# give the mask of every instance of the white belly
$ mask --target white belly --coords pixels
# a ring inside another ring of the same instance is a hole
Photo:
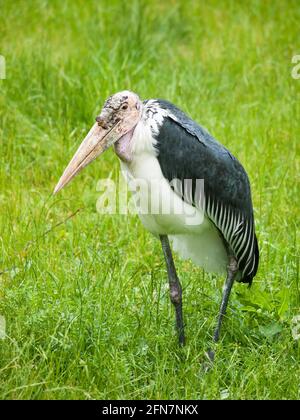
[[[163,235],[168,235],[173,245],[173,248],[182,258],[189,259],[209,272],[225,273],[228,262],[228,257],[222,240],[216,228],[204,214],[202,211],[185,202],[176,194],[172,190],[169,183],[164,177],[161,171],[158,161],[154,156],[146,154],[129,166],[121,162],[123,172],[128,183],[136,182],[142,186],[139,191],[140,192],[133,194],[140,210],[138,215],[146,229],[156,236]]]

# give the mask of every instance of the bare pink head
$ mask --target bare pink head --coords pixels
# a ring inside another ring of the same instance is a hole
[[[115,149],[120,158],[125,160],[130,159],[130,142],[134,129],[141,118],[142,108],[142,103],[137,94],[129,91],[121,91],[109,97],[104,104],[101,112],[96,118],[96,122],[92,127],[68,165],[53,192],[56,193],[70,182],[81,170],[112,145],[115,144]]]

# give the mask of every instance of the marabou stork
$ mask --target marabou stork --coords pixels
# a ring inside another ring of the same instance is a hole
[[[150,185],[150,201],[157,200],[158,195],[165,200],[172,200],[172,205],[168,214],[160,212],[140,214],[141,221],[150,232],[160,239],[168,273],[171,301],[175,308],[179,343],[184,344],[185,340],[182,310],[182,289],[176,271],[169,242],[169,237],[176,251],[184,258],[191,258],[194,262],[208,271],[227,274],[213,340],[217,342],[234,280],[250,284],[257,271],[259,259],[258,243],[256,238],[250,186],[246,172],[237,159],[205,130],[174,105],[165,100],[157,99],[141,101],[138,95],[129,91],[122,91],[111,96],[107,99],[96,121],[65,170],[54,191],[56,193],[87,165],[112,145],[119,159],[128,179],[141,179]],[[202,195],[197,193],[196,182],[204,179],[204,191]],[[194,214],[197,222],[187,223],[186,214]],[[213,350],[209,350],[208,355],[211,361],[215,358]],[[185,180],[190,180],[190,187],[185,189]],[[178,212],[179,204],[183,210]]]

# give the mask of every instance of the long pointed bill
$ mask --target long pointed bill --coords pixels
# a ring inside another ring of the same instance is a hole
[[[96,123],[92,127],[65,170],[54,190],[54,194],[55,194],[70,182],[80,171],[108,148],[122,136],[121,122],[116,123],[110,130],[104,129]]]

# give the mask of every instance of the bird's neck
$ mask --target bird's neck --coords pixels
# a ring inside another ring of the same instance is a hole
[[[125,163],[129,165],[133,164],[140,159],[143,155],[148,154],[156,156],[155,145],[156,141],[153,135],[153,131],[151,127],[151,122],[142,115],[142,117],[136,126],[132,130],[117,141],[114,145],[115,151],[118,157]]]
[[[114,144],[114,148],[117,155],[122,161],[128,164],[132,161],[132,147],[131,143],[133,135],[135,128],[131,130],[128,133],[123,136]]]

